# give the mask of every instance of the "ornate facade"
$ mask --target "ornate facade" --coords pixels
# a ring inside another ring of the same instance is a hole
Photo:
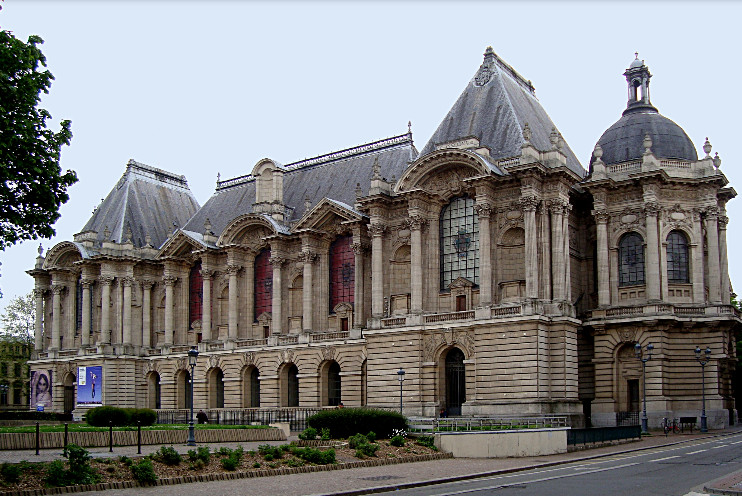
[[[406,414],[495,415],[562,414],[598,425],[614,425],[627,412],[638,411],[643,375],[633,346],[653,344],[654,353],[646,365],[647,406],[652,427],[662,417],[700,414],[702,373],[692,354],[696,346],[713,350],[705,377],[709,426],[716,427],[734,421],[730,373],[736,361],[734,332],[742,323],[731,302],[727,263],[725,203],[734,196],[707,139],[702,159],[681,128],[658,113],[649,100],[649,69],[637,58],[626,72],[630,100],[621,119],[602,136],[585,171],[534,95],[534,86],[488,48],[482,65],[428,143],[418,152],[409,133],[290,164],[261,159],[248,175],[217,182],[215,194],[200,207],[182,177],[131,160],[124,175],[73,241],[56,244],[29,272],[36,280],[37,314],[33,370],[51,372],[52,408],[81,414],[85,407],[76,399],[78,367],[101,367],[100,402],[126,407],[185,408],[190,402],[185,352],[193,345],[201,351],[194,377],[196,408],[235,408],[358,405],[396,407],[399,396],[397,369],[405,369],[404,404]]]

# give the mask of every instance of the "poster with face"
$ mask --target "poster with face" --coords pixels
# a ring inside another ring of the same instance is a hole
[[[77,404],[88,405],[102,405],[102,366],[89,366],[85,367],[78,367]]]
[[[31,372],[31,404],[33,408],[43,407],[44,408],[52,408],[52,370],[37,370]]]

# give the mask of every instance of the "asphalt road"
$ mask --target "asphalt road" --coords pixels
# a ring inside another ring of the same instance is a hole
[[[638,452],[620,454],[595,460],[570,463],[553,467],[410,489],[393,491],[395,496],[494,495],[500,496],[523,495],[553,496],[611,495],[684,496],[696,490],[706,482],[728,474],[742,468],[742,433],[714,439],[706,439],[674,446],[660,447]]]

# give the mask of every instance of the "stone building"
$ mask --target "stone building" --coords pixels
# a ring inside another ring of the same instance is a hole
[[[37,309],[34,370],[50,372],[54,410],[85,411],[79,399],[79,367],[102,367],[98,402],[126,407],[183,408],[190,403],[186,350],[196,345],[200,352],[194,378],[196,408],[316,407],[337,405],[395,407],[399,397],[398,368],[404,369],[404,410],[409,415],[436,415],[444,407],[450,415],[568,415],[577,426],[589,417],[594,425],[612,425],[639,408],[644,377],[633,347],[655,346],[646,368],[647,406],[652,427],[664,416],[700,415],[702,377],[692,351],[698,346],[712,350],[705,378],[709,425],[716,428],[734,421],[730,374],[736,362],[734,333],[741,320],[731,305],[727,261],[725,203],[734,196],[707,139],[702,158],[683,130],[652,107],[649,97],[650,70],[638,57],[625,72],[629,102],[620,119],[600,137],[586,172],[534,95],[534,86],[488,48],[480,68],[426,145],[418,153],[411,132],[289,164],[263,158],[244,176],[218,182],[213,197],[199,207],[184,178],[134,161],[74,240],[57,244],[29,272],[36,280]]]
[[[27,410],[29,406],[28,397],[29,368],[27,363],[31,354],[31,348],[26,340],[7,335],[0,337],[0,411],[15,410]]]

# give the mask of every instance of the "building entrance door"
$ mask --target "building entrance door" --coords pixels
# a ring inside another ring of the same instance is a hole
[[[628,400],[627,411],[632,412],[636,412],[640,411],[640,402],[639,383],[639,379],[629,379],[627,382],[628,396]]]
[[[466,400],[466,390],[465,386],[466,382],[465,374],[464,355],[462,351],[456,348],[452,348],[446,356],[445,365],[446,395],[446,408],[448,415],[456,416],[461,414],[461,406]]]

